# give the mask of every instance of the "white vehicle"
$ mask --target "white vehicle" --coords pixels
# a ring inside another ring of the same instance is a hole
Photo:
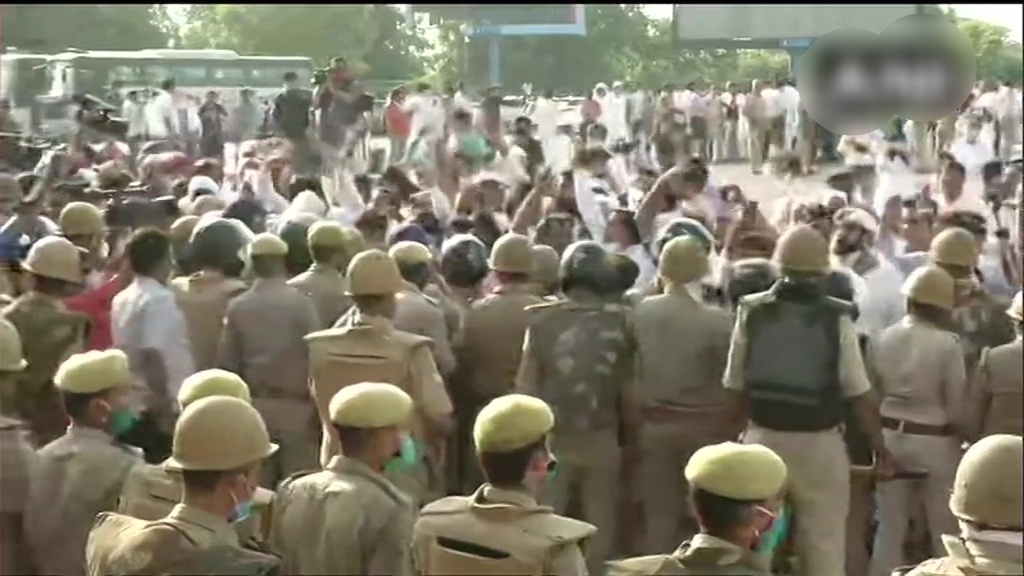
[[[33,105],[35,98],[47,90],[46,66],[49,56],[42,54],[22,52],[11,49],[0,55],[0,96],[6,99],[11,108],[11,115],[23,130],[30,131],[33,125]]]

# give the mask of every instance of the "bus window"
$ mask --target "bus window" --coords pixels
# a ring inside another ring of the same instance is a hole
[[[172,65],[170,77],[174,79],[176,86],[183,87],[199,87],[208,85],[210,80],[208,74],[208,67],[201,65]]]
[[[14,59],[0,59],[0,96],[4,97],[13,105],[17,105],[16,88],[18,85],[18,71]]]
[[[271,65],[251,65],[249,69],[249,76],[248,85],[261,88],[275,88],[282,85],[284,75],[289,72],[294,72],[298,75],[300,84],[309,83],[311,79],[311,74],[307,66],[302,63],[296,63],[293,65],[278,63]]]
[[[218,87],[247,87],[247,80],[245,71],[241,66],[216,63],[209,64],[212,77],[212,85]]]

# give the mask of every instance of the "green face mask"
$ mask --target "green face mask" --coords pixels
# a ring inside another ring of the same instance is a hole
[[[399,451],[391,460],[387,465],[385,469],[386,473],[398,473],[411,471],[419,464],[423,452],[417,442],[410,436],[406,436]]]
[[[114,410],[111,415],[110,424],[110,432],[113,436],[117,437],[122,435],[129,431],[135,424],[138,418],[134,411],[126,407],[122,407]]]

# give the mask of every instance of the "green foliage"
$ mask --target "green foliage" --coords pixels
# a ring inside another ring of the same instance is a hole
[[[132,50],[146,48],[166,48],[169,37],[167,30],[162,5],[140,4],[101,4],[93,5],[81,4],[20,4],[2,3],[0,7],[0,37],[5,47],[16,47],[25,51],[46,52],[58,52],[70,47],[82,49]]]

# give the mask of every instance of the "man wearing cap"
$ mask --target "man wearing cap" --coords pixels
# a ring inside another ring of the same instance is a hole
[[[881,399],[880,412],[885,441],[899,461],[925,476],[917,480],[898,480],[880,483],[875,488],[878,505],[878,526],[872,551],[870,575],[887,576],[891,570],[903,563],[903,546],[909,522],[919,500],[911,496],[915,490],[923,495],[924,517],[938,554],[939,534],[953,531],[954,523],[945,502],[951,488],[962,441],[960,426],[962,406],[967,388],[964,360],[956,336],[946,330],[954,303],[954,279],[940,267],[928,266],[914,270],[900,290],[906,299],[907,313],[899,323],[883,330],[869,342],[866,357],[869,373],[873,375]],[[861,555],[866,561],[867,549],[865,542],[870,520],[866,519],[859,528],[859,544],[865,547]],[[865,563],[851,568],[851,573],[868,574]]]
[[[308,296],[314,303],[320,323],[320,328],[329,328],[351,307],[351,301],[345,294],[343,272],[351,260],[361,248],[363,243],[361,234],[353,228],[347,228],[335,222],[321,221],[310,226],[307,233],[307,243],[310,256],[313,262],[309,269],[290,279],[288,284]]]
[[[891,474],[894,464],[883,440],[876,406],[860,349],[852,316],[854,308],[850,303],[827,296],[823,285],[829,271],[828,244],[824,236],[808,225],[798,225],[786,231],[779,241],[773,258],[782,276],[769,291],[744,297],[740,301],[723,382],[728,394],[729,409],[738,429],[746,425],[743,442],[763,444],[773,449],[787,464],[790,474],[788,497],[792,500],[796,518],[799,561],[805,572],[817,576],[842,576],[845,572],[845,528],[850,496],[849,460],[842,431],[847,412],[851,409],[870,442],[880,474]]]
[[[728,575],[768,576],[772,573],[763,556],[758,553],[768,543],[765,538],[777,520],[778,504],[777,498],[787,481],[787,468],[783,460],[770,449],[761,445],[726,442],[705,446],[696,451],[685,465],[684,476],[689,486],[688,499],[700,526],[700,532],[677,548],[674,552],[631,558],[611,563],[608,575],[613,576],[668,574],[709,576]]]
[[[406,430],[414,411],[413,398],[393,384],[364,382],[350,385],[337,392],[330,401],[331,425],[337,434],[343,454],[333,456],[323,471],[292,476],[280,486],[274,512],[273,546],[283,559],[285,574],[384,574],[403,576],[412,572],[409,554],[415,511],[412,500],[385,476],[385,471],[416,466],[413,443]]]
[[[9,397],[12,404],[4,409],[27,423],[32,429],[37,445],[41,446],[64,434],[67,422],[58,393],[53,384],[54,375],[63,360],[85,348],[90,328],[89,319],[84,315],[67,310],[62,300],[79,292],[84,282],[80,250],[66,238],[52,236],[39,241],[30,250],[21,268],[32,277],[32,290],[19,297],[0,314],[14,325],[21,336],[28,365],[18,376],[17,393]]]
[[[695,300],[685,286],[704,277],[708,270],[707,255],[696,239],[686,236],[671,239],[663,248],[659,261],[659,279],[665,293],[647,298],[636,306],[634,316],[640,364],[644,367],[639,382],[639,391],[643,405],[644,429],[642,436],[645,456],[639,471],[640,492],[644,498],[647,542],[644,548],[648,554],[664,553],[697,528],[685,502],[685,483],[678,473],[694,452],[704,446],[726,440],[725,396],[721,383],[729,347],[732,319],[728,313]],[[681,534],[679,528],[684,518],[686,535]]]
[[[589,571],[596,573],[612,553],[617,519],[614,504],[621,495],[629,497],[632,486],[620,487],[622,466],[630,468],[637,464],[641,409],[637,388],[638,367],[636,338],[627,307],[610,301],[618,279],[609,254],[597,242],[581,241],[570,246],[563,256],[560,274],[565,300],[527,307],[528,326],[522,345],[522,358],[516,378],[516,391],[543,398],[559,415],[552,443],[562,457],[559,474],[548,488],[547,494],[557,512],[566,513],[571,501],[579,501],[581,517],[597,526],[598,530],[586,552]]]
[[[289,247],[278,237],[267,232],[256,236],[248,248],[248,262],[255,277],[251,287],[228,304],[217,355],[217,367],[239,374],[252,390],[253,404],[265,419],[271,435],[281,446],[281,450],[267,462],[270,466],[264,479],[265,485],[272,487],[292,473],[314,467],[316,463],[316,441],[312,424],[316,419],[308,398],[308,349],[304,337],[321,326],[314,303],[305,295],[287,284],[285,260]]]
[[[533,293],[529,281],[533,266],[532,244],[526,236],[510,233],[499,238],[492,249],[488,262],[498,286],[474,303],[464,317],[462,338],[456,346],[455,354],[458,371],[452,380],[453,395],[456,403],[460,437],[464,446],[461,460],[464,464],[463,490],[468,490],[480,483],[481,478],[479,469],[469,456],[471,452],[469,432],[477,411],[490,400],[513,390],[516,375],[522,355],[522,344],[528,323],[527,306],[543,303],[542,299]]]
[[[416,410],[410,426],[412,438],[419,447],[416,466],[387,473],[389,477],[418,504],[425,498],[428,490],[440,488],[440,477],[429,477],[444,460],[444,441],[451,427],[452,404],[431,353],[428,338],[397,330],[392,321],[397,307],[396,294],[403,289],[403,281],[396,262],[381,250],[367,250],[357,255],[348,266],[346,294],[353,300],[353,308],[340,326],[307,335],[311,386],[322,426],[320,461],[325,468],[340,449],[338,436],[330,416],[330,401],[339,390],[359,382],[385,382],[396,385],[412,397]]]
[[[396,244],[389,249],[389,256],[395,260],[404,281],[403,288],[396,296],[397,306],[393,321],[396,329],[431,338],[431,347],[436,365],[442,376],[446,377],[452,374],[455,368],[455,360],[451,347],[451,340],[444,313],[438,301],[422,292],[435,275],[433,255],[424,245],[416,242],[403,241]]]
[[[421,574],[550,574],[560,576],[579,576],[587,574],[582,551],[585,543],[598,530],[590,524],[558,515],[550,508],[538,505],[535,495],[555,470],[556,461],[549,447],[555,420],[551,407],[538,398],[519,394],[509,394],[490,401],[477,415],[472,431],[475,456],[486,480],[470,497],[454,496],[431,503],[422,509],[413,531],[413,554],[416,571]]]
[[[1024,437],[1024,410],[1021,400],[1024,395],[1024,372],[1022,368],[1022,334],[1024,330],[1024,305],[1022,293],[1018,291],[1006,313],[1015,325],[1016,336],[1012,342],[982,350],[979,361],[968,390],[965,423],[966,438],[971,441],[994,434],[1012,434]]]
[[[1024,574],[1021,537],[1024,526],[1021,484],[1024,479],[1022,464],[1024,457],[1024,439],[1016,435],[995,434],[978,441],[967,450],[957,467],[952,494],[949,499],[949,509],[958,520],[959,528],[958,534],[941,535],[947,556],[928,560],[907,572],[899,571],[894,573],[909,576],[958,576],[966,574],[980,574],[998,576]]]
[[[180,474],[183,487],[180,503],[164,518],[151,522],[111,512],[103,512],[97,516],[86,544],[86,573],[90,576],[113,574],[267,574],[278,564],[277,558],[241,548],[233,524],[249,516],[264,460],[276,453],[277,445],[270,442],[266,427],[258,412],[246,400],[225,396],[211,396],[193,402],[184,409],[175,427],[172,456],[162,465],[169,471]]]
[[[116,509],[117,497],[131,469],[142,464],[141,451],[120,442],[117,438],[132,427],[136,416],[128,402],[132,379],[127,357],[122,351],[112,349],[75,354],[62,363],[53,379],[60,392],[64,409],[71,422],[65,434],[39,450],[36,465],[32,472],[26,519],[26,530],[36,566],[44,574],[76,576],[81,574],[86,539],[95,514]]]
[[[561,288],[559,274],[560,258],[558,252],[550,246],[541,244],[532,246],[533,254],[533,268],[531,272],[531,282],[535,289],[537,295],[547,301],[555,301],[559,299],[561,294]]]
[[[0,574],[35,574],[24,528],[31,474],[38,458],[30,443],[28,428],[19,420],[6,415],[6,401],[17,382],[16,377],[27,365],[22,353],[22,344],[16,328],[8,320],[0,319],[0,492],[3,496],[0,500]]]

